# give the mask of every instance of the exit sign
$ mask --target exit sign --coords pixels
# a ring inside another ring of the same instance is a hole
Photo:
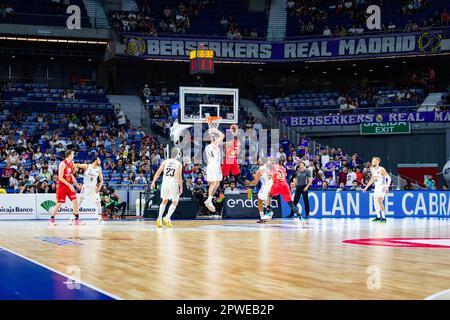
[[[360,135],[379,135],[402,134],[410,134],[411,132],[410,122],[391,122],[387,123],[369,123],[360,125]]]

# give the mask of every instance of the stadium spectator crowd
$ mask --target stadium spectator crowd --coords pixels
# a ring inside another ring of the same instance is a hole
[[[54,192],[57,175],[57,165],[66,149],[74,149],[77,155],[76,161],[87,162],[96,154],[102,159],[106,182],[119,175],[126,181],[138,184],[144,180],[142,174],[150,175],[160,163],[163,152],[159,145],[157,138],[145,135],[141,128],[137,129],[132,128],[128,125],[118,126],[117,117],[111,118],[107,115],[102,115],[91,113],[81,116],[77,114],[70,114],[57,116],[39,114],[35,116],[26,116],[20,112],[9,113],[7,119],[1,123],[0,139],[1,184],[10,192],[30,193],[39,192]],[[36,123],[37,128],[32,133],[27,129],[30,122]],[[82,179],[82,174],[77,178]]]
[[[361,34],[367,31],[374,32],[374,30],[367,30],[366,25],[366,21],[367,17],[366,10],[369,5],[378,5],[382,9],[383,21],[389,21],[382,24],[380,32],[386,33],[393,32],[409,32],[421,30],[427,28],[445,26],[449,25],[450,18],[447,7],[448,2],[444,1],[440,3],[436,0],[405,0],[393,2],[382,1],[350,0],[322,1],[316,0],[287,0],[286,7],[288,18],[288,36],[318,35],[329,36],[341,36]]]
[[[0,19],[6,19],[14,14],[14,10],[10,4],[6,3],[0,3]]]
[[[279,115],[287,116],[292,115],[329,114],[336,113],[345,114],[352,113],[370,113],[379,112],[381,107],[386,112],[396,112],[399,110],[410,110],[417,107],[425,98],[425,91],[431,88],[421,79],[422,83],[416,82],[414,84],[394,87],[357,87],[349,89],[342,89],[339,91],[326,91],[304,90],[281,97],[275,98],[269,94],[261,94],[257,95],[257,102],[260,108],[264,112],[270,110]]]
[[[143,1],[139,11],[114,11],[111,16],[112,24],[116,31],[121,32],[136,32],[149,34],[157,37],[158,32],[165,33],[185,33],[190,27],[192,18],[194,20],[198,13],[198,8],[203,8],[208,1],[200,1],[196,4],[192,1],[186,6],[183,1],[179,2],[178,5],[166,5],[159,13],[152,12],[148,1]]]
[[[143,1],[138,1],[138,7],[137,11],[115,11],[111,13],[111,24],[116,31],[121,32],[136,32],[156,36],[160,33],[163,34],[180,34],[191,33],[195,34],[201,30],[208,30],[209,34],[213,34],[217,36],[225,36],[230,39],[257,38],[261,35],[261,29],[267,29],[267,19],[265,12],[248,12],[248,16],[243,10],[245,10],[241,3],[234,1],[230,1],[230,3],[218,3],[208,0],[200,0],[184,2],[173,1],[163,4],[145,0]],[[192,32],[190,32],[194,20],[198,27]],[[254,25],[250,24],[252,19],[257,21]]]
[[[112,25],[117,32],[134,32],[145,33],[153,36],[157,36],[156,26],[154,25],[154,21],[149,15],[145,15],[141,12],[133,12],[135,11],[128,12],[114,11],[111,17],[112,21]]]

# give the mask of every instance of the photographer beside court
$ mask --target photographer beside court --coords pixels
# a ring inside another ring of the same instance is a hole
[[[106,212],[109,212],[109,216],[112,220],[115,216],[119,215],[119,211],[122,210],[122,213],[120,214],[120,218],[123,219],[125,218],[125,213],[126,207],[127,205],[125,201],[120,202],[120,197],[116,194],[114,189],[110,188],[109,188],[103,198],[102,202],[104,206]]]

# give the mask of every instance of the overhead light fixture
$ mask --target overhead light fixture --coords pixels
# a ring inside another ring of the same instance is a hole
[[[10,57],[14,59],[15,57],[15,55],[13,55]]]
[[[405,64],[408,62],[404,61],[401,63]]]
[[[359,74],[355,72],[354,75],[355,76],[357,76]]]
[[[325,71],[321,72],[324,74],[327,74],[327,72]]]
[[[356,67],[356,64],[354,63],[351,65],[354,67]]]
[[[338,67],[337,70],[340,71],[341,69],[341,67]]]
[[[106,45],[109,43],[106,41],[92,41],[84,40],[66,39],[44,38],[22,37],[1,36],[0,39],[1,40],[23,41],[38,42],[50,42],[67,43],[88,44],[97,44]]]
[[[309,66],[305,66],[305,69],[309,69]]]
[[[263,69],[261,68],[257,69],[260,71],[263,71]]]
[[[51,60],[54,60],[54,57],[50,57]]]
[[[385,65],[385,68],[389,68],[389,65]]]
[[[295,73],[295,70],[291,70],[291,73]]]
[[[87,60],[90,62],[93,60],[90,58]]]
[[[373,72],[373,69],[370,69],[369,72]]]

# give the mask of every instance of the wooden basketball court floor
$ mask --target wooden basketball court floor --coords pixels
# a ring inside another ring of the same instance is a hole
[[[103,226],[94,221],[88,221],[86,226],[68,226],[67,221],[60,221],[56,227],[48,227],[46,221],[0,221],[0,268],[3,274],[0,278],[0,298],[7,299],[237,299],[423,299],[450,299],[450,219],[390,219],[387,224],[377,224],[365,219],[313,219],[307,228],[303,228],[294,220],[275,220],[265,225],[260,225],[251,220],[204,220],[174,221],[174,229],[156,229],[153,221],[112,221]],[[69,277],[80,280],[81,285],[75,288]],[[362,238],[371,240],[353,240]]]

